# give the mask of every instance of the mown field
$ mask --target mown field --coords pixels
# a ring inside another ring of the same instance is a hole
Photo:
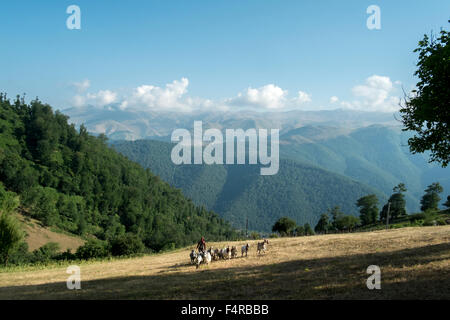
[[[66,267],[53,266],[43,270],[11,271],[0,271],[0,299],[450,299],[450,226],[408,228],[361,233],[343,234],[290,238],[270,239],[269,250],[264,256],[256,256],[255,240],[250,242],[250,256],[224,261],[217,261],[197,269],[189,263],[189,248],[162,254],[106,262],[81,263],[81,290],[68,290],[66,286]],[[381,269],[381,290],[367,290],[366,281],[369,276],[366,272],[368,265],[378,265]],[[226,243],[213,243],[208,245],[223,247]],[[230,243],[230,245],[241,245],[245,242]]]

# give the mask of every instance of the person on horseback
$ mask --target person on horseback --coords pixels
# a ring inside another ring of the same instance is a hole
[[[203,236],[199,242],[198,241],[197,248],[199,252],[205,252],[206,250],[206,243],[204,238]]]

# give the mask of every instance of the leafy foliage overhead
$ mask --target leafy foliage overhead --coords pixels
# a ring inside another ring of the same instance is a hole
[[[441,163],[445,168],[450,160],[450,130],[449,130],[450,118],[450,32],[441,29],[440,35],[437,39],[425,35],[414,52],[418,52],[419,57],[415,74],[420,79],[416,86],[418,88],[413,91],[414,96],[406,99],[405,104],[400,111],[402,114],[402,121],[406,130],[413,130],[417,135],[409,139],[410,150],[414,153],[422,153],[427,150],[431,151],[431,161],[435,161]]]

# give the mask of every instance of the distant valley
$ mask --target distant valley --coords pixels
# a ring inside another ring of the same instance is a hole
[[[169,183],[179,188],[196,203],[217,212],[238,228],[243,228],[248,217],[250,230],[268,231],[277,218],[284,215],[292,217],[299,223],[315,224],[320,214],[337,204],[347,213],[357,215],[356,200],[365,194],[374,193],[378,195],[381,209],[396,183],[404,182],[408,189],[406,196],[408,212],[418,212],[423,191],[432,182],[439,181],[444,188],[443,199],[450,192],[450,176],[447,170],[427,162],[427,155],[410,155],[407,145],[408,133],[402,131],[394,114],[361,112],[345,110],[313,111],[297,111],[278,113],[237,112],[176,115],[133,111],[110,107],[110,109],[69,109],[65,111],[77,125],[84,123],[90,132],[96,134],[105,133],[118,151],[147,168]],[[260,177],[258,166],[230,165],[194,165],[174,166],[170,159],[171,144],[170,139],[171,132],[177,128],[192,129],[194,120],[202,120],[205,128],[243,128],[280,128],[280,172],[272,177]]]

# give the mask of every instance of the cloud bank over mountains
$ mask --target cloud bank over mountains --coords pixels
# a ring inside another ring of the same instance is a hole
[[[399,108],[400,99],[396,96],[392,95],[395,89],[395,87],[389,77],[374,75],[368,78],[367,78],[364,84],[356,86],[352,88],[352,93],[356,100],[349,102],[341,102],[342,106],[351,109],[363,110],[370,111],[391,112],[397,111]],[[395,84],[400,86],[400,82],[396,81]]]
[[[188,78],[182,78],[162,86],[145,84],[120,94],[112,90],[107,89],[94,92],[87,92],[91,85],[88,79],[71,84],[77,91],[76,95],[71,98],[72,107],[82,107],[91,106],[97,108],[106,108],[111,105],[122,110],[130,109],[142,111],[169,112],[183,112],[202,111],[200,112],[241,110],[266,111],[313,110],[312,106],[313,100],[311,94],[299,89],[294,96],[286,90],[274,84],[269,84],[256,88],[249,87],[232,97],[216,100],[200,97],[191,97],[188,92],[189,82]],[[342,100],[337,96],[331,96],[329,100],[329,106],[315,109],[343,109],[374,112],[393,112],[398,111],[400,98],[398,98],[400,81],[393,82],[388,76],[371,75],[361,84],[357,85],[350,89],[351,100]]]

